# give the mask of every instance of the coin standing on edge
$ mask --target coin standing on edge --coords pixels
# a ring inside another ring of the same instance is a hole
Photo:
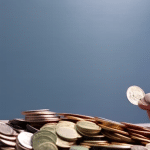
[[[136,86],[130,86],[127,90],[126,94],[128,99],[132,104],[137,105],[138,105],[139,100],[143,98],[145,95],[145,93],[140,87]]]

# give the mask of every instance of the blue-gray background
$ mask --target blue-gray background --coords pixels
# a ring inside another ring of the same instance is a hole
[[[112,0],[34,0],[1,0],[0,3],[0,119],[5,119],[22,118],[21,111],[33,109],[41,109],[46,108],[56,112],[67,112],[102,117],[116,121],[123,121],[135,123],[139,123],[150,122],[146,113],[137,106],[131,104],[126,97],[126,91],[129,86],[134,85],[140,86],[146,93],[150,92],[150,47],[150,13],[149,8],[150,4],[150,0]]]

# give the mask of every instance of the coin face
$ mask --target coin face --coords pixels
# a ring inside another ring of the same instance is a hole
[[[128,99],[132,104],[137,105],[138,105],[138,101],[144,97],[145,96],[145,92],[139,87],[137,86],[130,86],[127,90],[126,94]]]

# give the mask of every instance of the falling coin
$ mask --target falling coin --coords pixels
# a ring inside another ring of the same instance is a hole
[[[138,105],[138,101],[144,97],[145,96],[145,92],[139,87],[137,86],[130,86],[127,90],[126,94],[128,99],[132,104],[137,105]]]

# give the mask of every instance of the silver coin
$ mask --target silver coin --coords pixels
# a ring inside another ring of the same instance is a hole
[[[138,101],[142,99],[145,95],[145,93],[140,87],[136,86],[130,86],[127,90],[126,94],[128,99],[132,104],[137,105],[138,105]]]
[[[33,134],[29,132],[22,132],[17,136],[19,137],[17,137],[20,144],[25,147],[29,149],[32,149],[31,141]]]

